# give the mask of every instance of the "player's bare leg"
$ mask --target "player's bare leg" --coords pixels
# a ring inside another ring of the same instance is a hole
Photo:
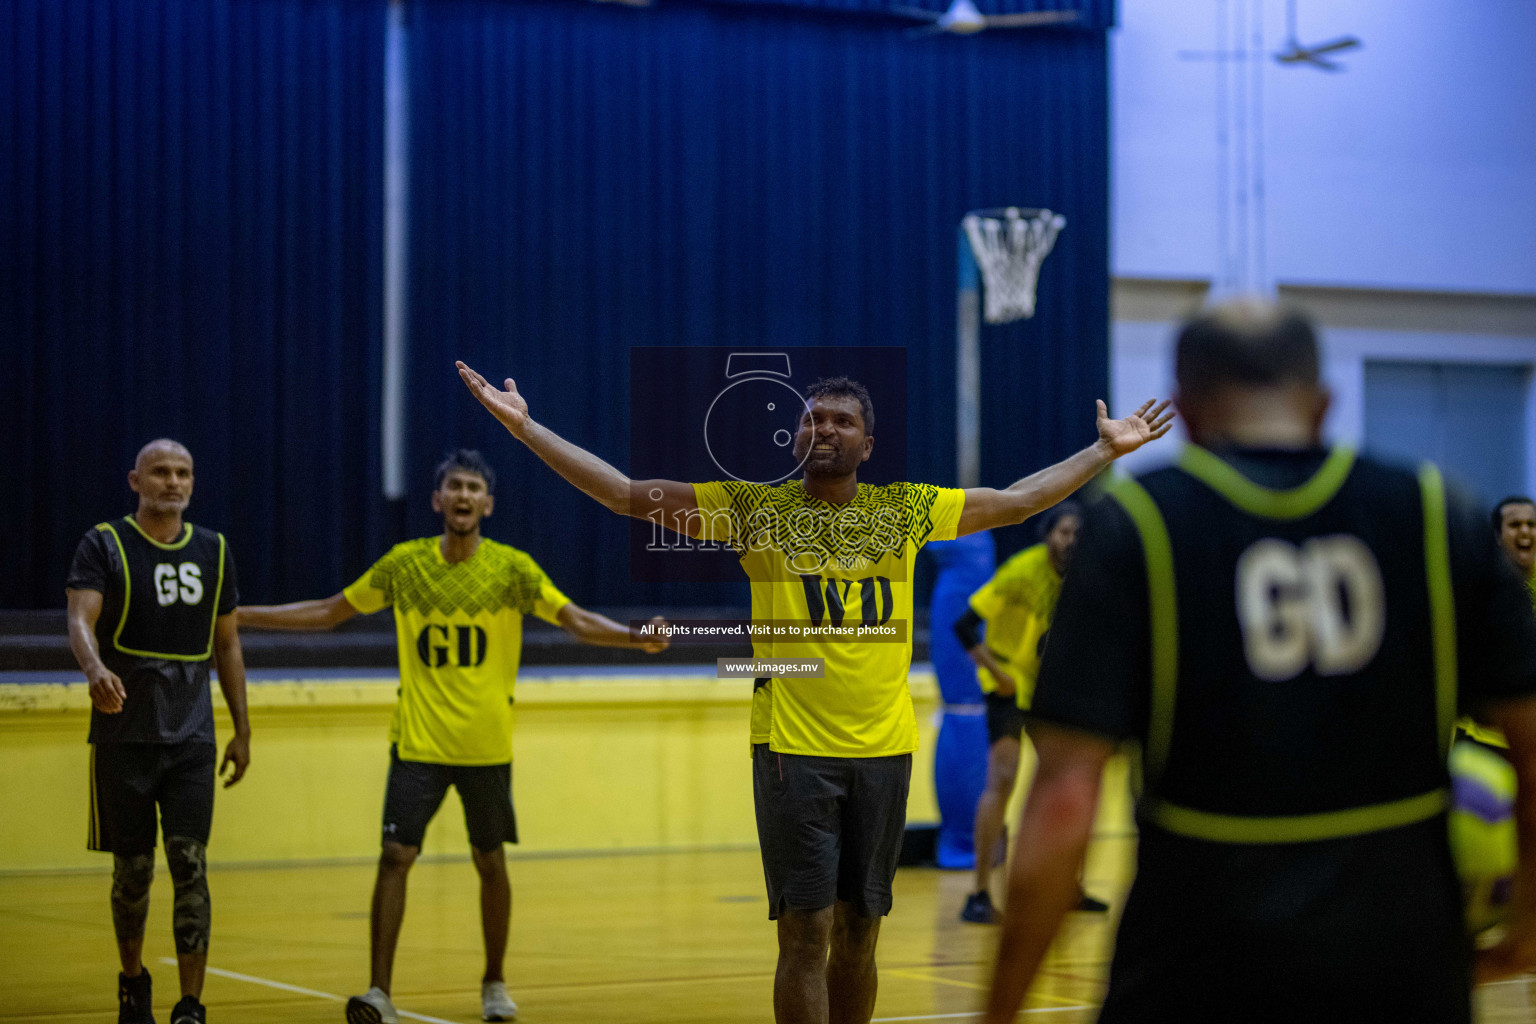
[[[828,949],[833,930],[834,908],[828,907],[814,911],[782,910],[777,921],[779,952],[774,984],[773,1004],[776,1024],[828,1024]]]
[[[472,847],[472,859],[481,879],[480,900],[486,962],[482,983],[504,981],[504,957],[508,937],[511,906],[511,892],[504,851],[499,845],[495,849],[483,851]]]
[[[986,787],[977,804],[974,829],[975,871],[975,892],[990,892],[1007,806],[1016,782],[1021,748],[1020,740],[1005,736],[990,746]]]
[[[177,953],[177,959],[180,987],[182,995],[200,999],[204,984],[207,957],[205,953],[200,954],[194,953],[185,954]]]
[[[370,941],[371,957],[371,986],[388,993],[391,987],[393,963],[405,909],[408,873],[419,853],[419,847],[410,847],[390,841],[384,841],[372,900]]]
[[[829,1024],[870,1024],[875,1004],[878,982],[875,951],[882,918],[863,916],[845,901],[839,901],[835,907],[826,974]]]

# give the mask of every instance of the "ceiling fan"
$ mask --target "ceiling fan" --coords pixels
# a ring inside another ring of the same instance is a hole
[[[948,8],[942,13],[899,5],[888,9],[891,14],[929,23],[925,28],[914,30],[914,35],[928,35],[947,32],[952,34],[969,35],[989,29],[1015,29],[1067,24],[1079,20],[1080,12],[1069,10],[1043,11],[996,15],[983,15],[972,0],[953,0]]]
[[[1299,42],[1296,26],[1296,0],[1287,0],[1287,39],[1285,48],[1275,54],[1275,60],[1283,64],[1309,64],[1322,70],[1333,72],[1344,69],[1342,65],[1327,57],[1360,48],[1363,44],[1357,37],[1345,36],[1326,42],[1313,45],[1304,45]]]

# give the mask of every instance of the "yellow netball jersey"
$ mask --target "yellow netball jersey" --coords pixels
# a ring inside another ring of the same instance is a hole
[[[568,600],[527,553],[484,537],[472,557],[454,564],[444,560],[438,536],[399,543],[343,592],[347,601],[364,614],[394,606],[401,687],[390,734],[403,760],[456,765],[504,764],[512,759],[513,691],[520,662],[523,614],[532,613],[552,623]]]
[[[985,643],[1017,683],[1016,700],[1020,708],[1028,709],[1039,670],[1041,641],[1050,624],[1063,581],[1051,564],[1047,546],[1041,543],[1020,551],[1005,562],[985,585],[970,597],[970,607],[987,623]],[[995,692],[998,683],[987,669],[978,669],[980,686],[987,693]]]
[[[917,748],[917,730],[907,678],[912,655],[913,565],[917,553],[927,541],[954,539],[964,502],[964,491],[921,484],[859,485],[855,499],[837,506],[812,497],[797,479],[773,486],[732,481],[693,485],[703,522],[699,536],[732,545],[751,581],[753,624],[795,625],[799,631],[828,626],[866,628],[870,636],[827,638],[754,637],[754,657],[821,658],[825,663],[825,678],[776,678],[754,692],[751,738],[784,753],[858,757],[908,753]]]

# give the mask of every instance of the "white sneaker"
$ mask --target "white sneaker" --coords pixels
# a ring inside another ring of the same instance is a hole
[[[365,995],[350,997],[346,1007],[346,1019],[349,1024],[399,1024],[399,1017],[387,993],[377,987],[371,987]]]
[[[518,1010],[516,1005],[510,998],[504,981],[482,983],[482,1020],[489,1022],[508,1022],[516,1020]]]

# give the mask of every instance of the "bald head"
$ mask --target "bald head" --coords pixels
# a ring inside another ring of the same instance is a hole
[[[1179,390],[1185,396],[1203,395],[1222,388],[1273,388],[1296,385],[1317,387],[1319,380],[1319,359],[1316,335],[1310,320],[1301,312],[1261,299],[1249,297],[1230,300],[1207,307],[1185,324],[1177,340],[1176,371]]]
[[[152,517],[178,519],[189,503],[193,485],[193,462],[191,454],[185,446],[171,439],[155,439],[142,447],[136,457],[134,469],[128,474],[129,487],[139,495],[139,518]]]
[[[1257,447],[1306,448],[1319,444],[1330,397],[1320,382],[1318,344],[1312,324],[1304,314],[1263,299],[1240,298],[1211,305],[1190,319],[1179,332],[1176,360],[1178,391],[1175,402],[1192,441],[1206,447],[1233,445]]]
[[[139,451],[136,457],[134,466],[135,470],[143,469],[147,460],[163,453],[182,458],[190,465],[192,461],[192,457],[188,449],[179,442],[168,438],[159,438],[146,443]]]

